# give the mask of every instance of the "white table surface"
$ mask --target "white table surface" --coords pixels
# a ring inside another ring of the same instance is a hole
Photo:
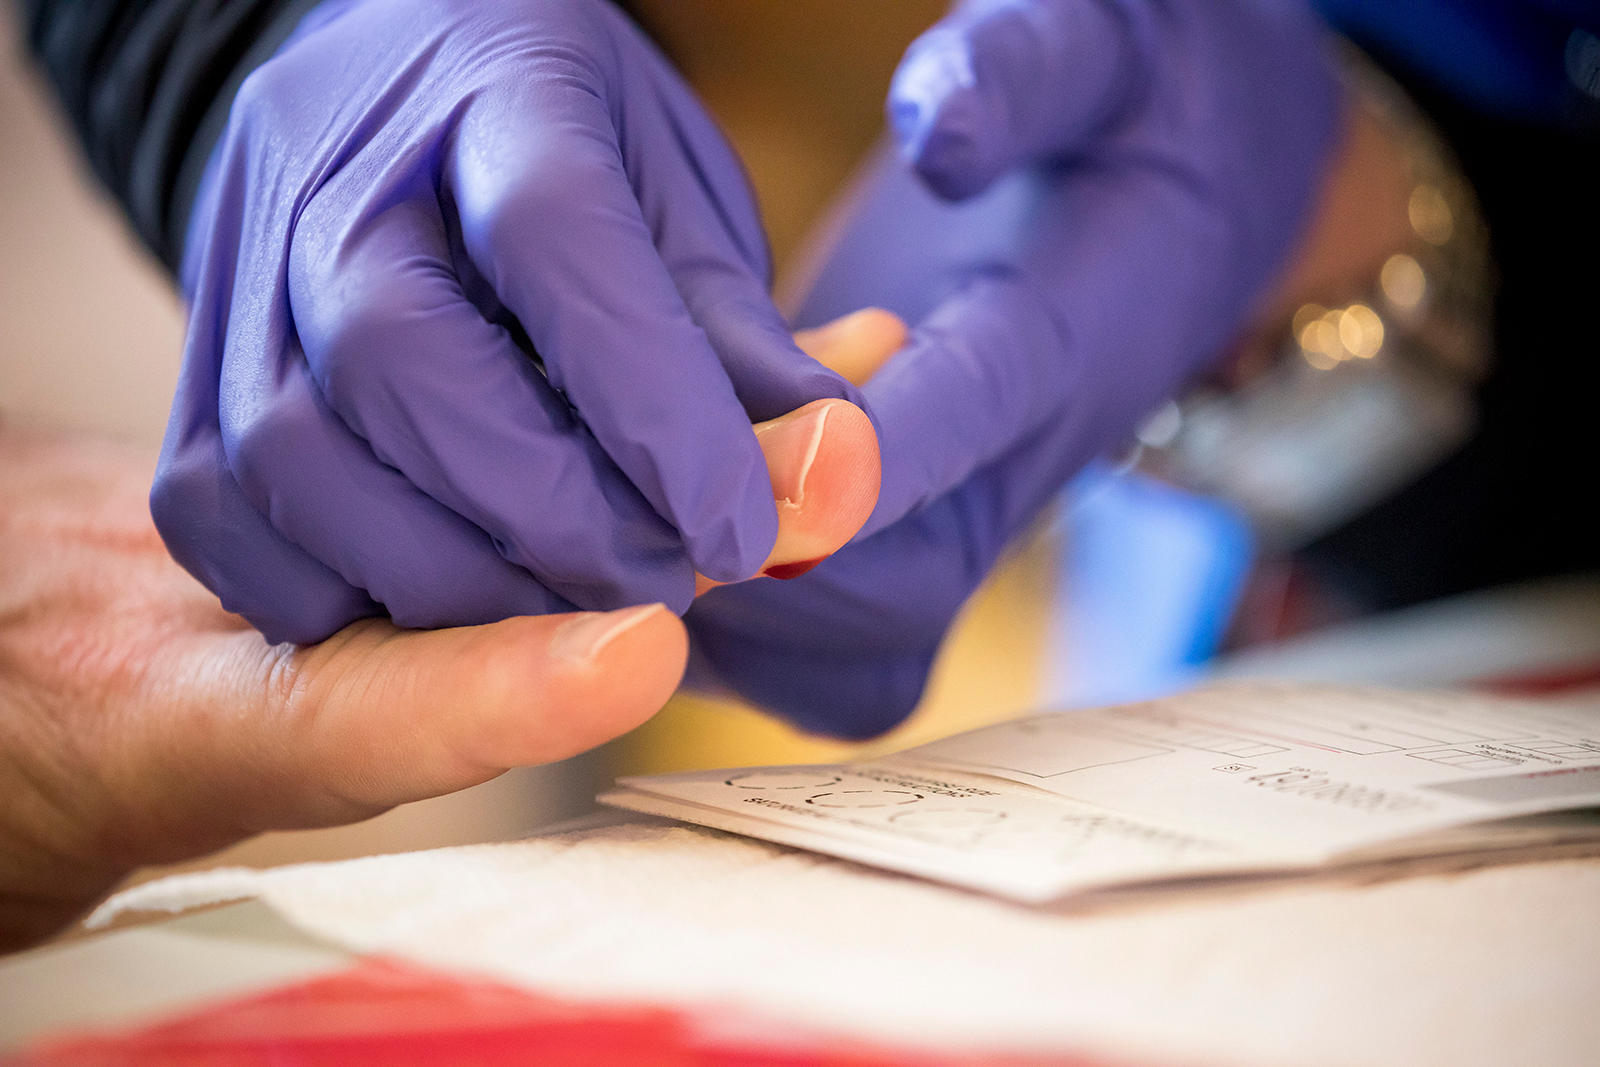
[[[58,942],[0,960],[0,1053],[55,1030],[131,1023],[339,970],[354,958],[349,952],[311,939],[279,919],[263,905],[251,901],[164,921]],[[1450,664],[1490,665],[1493,673],[1514,673],[1528,667],[1545,668],[1594,657],[1600,646],[1600,582],[1580,581],[1471,597],[1367,621],[1285,645],[1275,655],[1263,649],[1223,665],[1218,673],[1230,677],[1265,677],[1407,685],[1449,683]],[[1594,916],[1551,916],[1551,922],[1591,922]]]

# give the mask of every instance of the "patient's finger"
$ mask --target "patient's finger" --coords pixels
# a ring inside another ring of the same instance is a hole
[[[877,439],[870,420],[861,409],[846,401],[819,400],[779,418],[758,425],[755,430],[767,462],[779,515],[779,533],[763,573],[780,578],[796,576],[844,546],[866,521],[876,504],[881,473]]]
[[[795,332],[794,342],[809,356],[857,386],[863,386],[891,356],[907,343],[909,332],[907,326],[898,316],[881,308],[869,307],[843,316],[816,328]]]
[[[819,400],[755,427],[773,485],[774,499],[778,506],[779,534],[761,573],[778,579],[797,577],[846,544],[869,518],[877,498],[882,473],[876,435],[866,414],[847,401]],[[898,317],[882,309],[868,308],[841,317],[822,326],[794,334],[794,341],[805,353],[858,386],[863,384],[907,341],[908,329]],[[722,584],[697,574],[696,595]]]
[[[282,718],[303,766],[286,768],[354,799],[385,806],[459,789],[486,780],[511,767],[546,763],[583,752],[642,723],[666,702],[682,677],[688,646],[681,622],[661,604],[612,611],[513,618],[489,625],[430,631],[401,631],[381,622],[361,623],[298,656],[299,681]]]
[[[846,544],[867,520],[876,504],[881,476],[878,442],[870,420],[862,410],[845,400],[817,400],[785,415],[754,426],[766,462],[778,515],[778,536],[761,573],[774,578],[791,578],[803,573]],[[720,584],[697,574],[697,595]]]

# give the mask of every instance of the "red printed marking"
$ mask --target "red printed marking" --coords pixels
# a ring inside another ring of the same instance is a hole
[[[406,963],[372,958],[339,973],[216,1004],[139,1029],[65,1036],[34,1046],[6,1063],[11,1067],[374,1067],[610,1067],[617,1064],[656,1067],[1094,1067],[1081,1057],[931,1053],[927,1050],[886,1049],[852,1039],[818,1034],[798,1044],[792,1031],[783,1043],[770,1046],[727,1037],[728,1027],[708,1026],[686,1011],[649,1005],[567,1002],[483,979],[435,972]],[[754,1034],[752,1026],[738,1025],[731,1032]]]

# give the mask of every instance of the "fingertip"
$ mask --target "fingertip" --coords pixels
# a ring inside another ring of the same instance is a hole
[[[910,329],[896,314],[881,308],[868,307],[846,315],[813,329],[800,331],[794,335],[795,342],[806,354],[858,387],[865,385],[892,355],[906,345]]]
[[[909,327],[901,317],[886,309],[875,307],[867,307],[846,317],[852,326],[856,343],[873,352],[891,354],[905,346],[909,336]]]
[[[783,417],[756,426],[756,433],[767,461],[778,511],[778,538],[763,568],[820,559],[842,548],[865,523],[875,507],[881,483],[881,459],[876,433],[865,411],[848,401],[828,399],[813,402]]]
[[[604,612],[585,612],[529,620],[531,633],[519,639],[539,647],[534,669],[542,686],[542,728],[528,741],[538,748],[539,762],[563,758],[592,748],[642,724],[665,704],[681,681],[688,659],[688,636],[681,620],[661,602]]]
[[[879,444],[874,426],[864,410],[848,401],[824,401],[828,406],[826,429],[812,465],[812,477],[820,493],[827,492],[831,510],[832,537],[839,540],[826,553],[800,554],[798,559],[809,559],[829,554],[846,544],[867,520],[876,504],[882,476]]]

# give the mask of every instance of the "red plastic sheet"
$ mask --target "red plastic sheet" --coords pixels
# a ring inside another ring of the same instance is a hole
[[[341,973],[214,1005],[134,1031],[60,1038],[33,1048],[17,1062],[18,1067],[221,1067],[442,1067],[446,1065],[584,1067],[621,1064],[665,1067],[1093,1067],[1088,1060],[1072,1058],[945,1056],[928,1052],[875,1048],[844,1040],[817,1039],[760,1046],[713,1036],[730,1028],[702,1026],[686,1013],[659,1007],[585,1004],[551,999],[497,983],[434,972],[404,963],[369,959]]]
[[[1600,661],[1515,674],[1502,675],[1473,683],[1473,688],[1511,697],[1558,697],[1592,689],[1600,689]]]

